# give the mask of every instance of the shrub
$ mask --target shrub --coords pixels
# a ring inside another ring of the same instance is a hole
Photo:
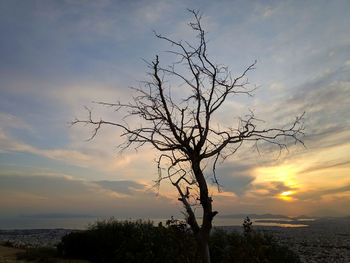
[[[211,257],[213,263],[262,263],[266,262],[273,263],[297,263],[301,262],[298,255],[286,247],[279,245],[277,241],[271,235],[257,231],[252,230],[252,223],[249,218],[244,220],[243,227],[243,235],[236,232],[229,232],[219,229],[215,229],[212,234],[209,242]]]
[[[175,220],[167,222],[166,228],[161,225],[156,227],[150,222],[140,221],[118,221],[112,219],[104,221],[101,221],[94,224],[86,231],[73,232],[63,237],[61,242],[58,246],[58,251],[61,256],[65,257],[90,260],[94,262],[150,262],[159,263],[163,262],[178,263],[195,262],[196,252],[193,238],[191,234],[184,225]]]

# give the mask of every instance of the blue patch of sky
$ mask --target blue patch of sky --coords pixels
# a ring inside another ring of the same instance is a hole
[[[23,63],[21,61],[28,59],[32,54],[27,52],[28,48],[33,44],[33,40],[38,37],[37,34],[39,25],[35,23],[34,17],[32,16],[33,12],[32,5],[28,4],[30,2],[21,3],[16,7],[14,0],[11,5],[9,1],[5,1],[1,9],[1,22],[0,31],[3,36],[2,41],[0,43],[0,51],[3,59],[7,62],[4,66],[8,67],[12,66],[16,67]],[[40,41],[35,42],[40,44]]]
[[[49,22],[46,19],[35,17],[35,12],[32,8],[26,9],[26,15],[22,15],[23,10],[16,10],[19,12],[14,12],[14,6],[9,14],[4,14],[8,23],[4,23],[0,28],[0,31],[7,36],[1,43],[0,49],[2,60],[0,67],[9,72],[15,72],[20,76],[34,76],[38,79],[49,78],[60,79],[63,75],[65,79],[76,79],[79,75],[84,77],[91,76],[90,78],[101,78],[105,74],[110,74],[110,72],[104,72],[105,68],[96,68],[96,61],[106,62],[112,65],[128,63],[133,56],[139,58],[144,57],[146,45],[150,41],[145,41],[145,33],[134,34],[135,41],[130,41],[116,40],[110,37],[96,35],[95,38],[88,40],[81,40],[95,35],[89,36],[89,32],[79,32],[76,24],[82,16],[76,16],[60,17],[59,21]],[[146,34],[148,38],[152,37],[151,30]],[[131,26],[126,23],[124,31],[128,31],[126,27]],[[73,39],[67,39],[71,33]],[[81,38],[77,37],[81,33]]]
[[[33,128],[32,130],[24,129],[16,129],[12,128],[10,131],[12,137],[20,140],[29,142],[29,143],[38,147],[47,149],[54,148],[60,145],[64,145],[69,144],[70,140],[67,136],[69,127],[68,123],[73,117],[66,114],[64,109],[57,106],[52,100],[34,96],[30,96],[23,94],[4,93],[0,100],[0,112],[9,113],[16,116],[21,116],[21,119]]]
[[[37,148],[45,150],[57,149],[65,146],[63,145],[67,145],[72,141],[66,136],[67,132],[62,128],[60,133],[58,127],[54,127],[46,122],[43,128],[38,128],[33,132],[28,132],[27,130],[17,129],[11,129],[11,136],[14,138],[27,143]]]

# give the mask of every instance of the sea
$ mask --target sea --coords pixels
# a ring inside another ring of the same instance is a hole
[[[25,229],[57,229],[61,228],[66,229],[86,229],[98,221],[110,219],[112,217],[95,217],[91,216],[85,217],[48,217],[44,218],[19,216],[17,217],[0,217],[0,230]],[[294,227],[307,227],[309,222],[315,220],[310,218],[306,219],[273,218],[256,219],[252,218],[253,225],[260,226]],[[242,226],[244,218],[224,218],[216,217],[213,222],[213,226]],[[169,218],[142,218],[142,220],[151,221],[157,226],[161,221],[163,226]],[[129,220],[133,221],[141,218],[118,218],[114,217],[114,219],[121,220]],[[199,217],[199,224],[201,220]],[[181,217],[179,220],[183,220]]]

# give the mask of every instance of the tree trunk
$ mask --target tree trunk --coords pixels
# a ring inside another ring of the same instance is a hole
[[[210,254],[208,242],[207,241],[204,247],[203,246],[202,259],[203,263],[211,263]]]
[[[208,240],[207,238],[203,238],[203,236],[199,234],[199,237],[197,237],[197,244],[199,248],[200,258],[201,256],[202,263],[211,263],[209,247]]]
[[[195,234],[201,257],[203,263],[211,263],[210,257],[209,246],[208,244],[210,233],[212,227],[212,223],[213,217],[218,213],[212,211],[212,201],[211,197],[209,197],[207,184],[204,176],[200,167],[200,162],[193,159],[192,164],[192,169],[198,183],[200,191],[200,202],[203,209],[203,218],[202,225],[199,232]]]

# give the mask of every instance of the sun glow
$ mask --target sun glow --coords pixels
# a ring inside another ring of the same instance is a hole
[[[293,187],[298,187],[299,183],[298,182],[297,174],[300,167],[298,167],[290,165],[282,165],[284,166],[268,167],[260,167],[255,170],[255,172],[257,176],[255,181],[256,183],[271,182],[282,182],[286,185],[295,188]]]
[[[295,193],[295,191],[285,191],[287,192],[282,192],[279,196],[279,198],[286,201],[290,201],[294,199],[293,198],[291,195]]]

